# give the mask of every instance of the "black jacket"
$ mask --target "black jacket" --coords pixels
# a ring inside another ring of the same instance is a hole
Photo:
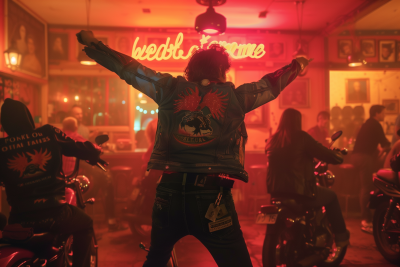
[[[313,197],[315,194],[316,179],[314,173],[314,164],[313,159],[316,158],[325,162],[333,164],[339,164],[343,162],[343,159],[340,153],[329,149],[316,141],[307,133],[303,131],[300,131],[290,145],[283,148],[276,149],[268,153],[267,184],[268,192],[272,194],[281,194],[297,196]]]
[[[44,125],[36,130],[31,114],[25,105],[18,101],[6,99],[1,109],[1,123],[4,130],[10,136],[0,139],[0,181],[5,187],[7,195],[7,201],[12,208],[12,212],[21,212],[52,207],[65,204],[65,182],[61,175],[62,155],[76,157],[94,162],[98,159],[99,151],[89,142],[76,142],[72,139],[68,137],[60,130],[50,125]]]
[[[272,73],[265,75],[258,81],[241,85],[235,89],[232,83],[217,83],[213,82],[206,86],[191,82],[180,76],[176,78],[167,73],[159,73],[144,66],[136,60],[111,49],[98,42],[95,47],[84,47],[87,55],[103,66],[116,73],[129,84],[151,98],[159,105],[158,122],[154,148],[147,168],[177,172],[210,173],[223,173],[246,182],[248,181],[248,175],[244,168],[244,156],[245,140],[247,136],[244,124],[245,114],[277,98],[281,91],[296,78],[301,69],[300,65],[295,59],[288,65]]]

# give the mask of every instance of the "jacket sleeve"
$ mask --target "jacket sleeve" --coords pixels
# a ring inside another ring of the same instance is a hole
[[[97,62],[97,63],[114,72],[127,83],[151,98],[158,104],[160,105],[163,100],[170,90],[174,89],[177,82],[177,78],[175,78],[169,74],[165,73],[159,73],[144,66],[136,60],[124,54],[118,52],[106,46],[102,42],[98,42],[96,45],[89,47],[85,46],[84,50],[88,56]]]
[[[92,165],[96,163],[98,159],[100,154],[100,150],[95,147],[91,142],[87,141],[83,142],[79,142],[72,139],[59,129],[52,126],[55,138],[58,144],[61,148],[61,153],[66,156],[71,157],[75,157],[80,159],[89,161]]]
[[[323,161],[327,163],[334,164],[339,164],[343,163],[343,158],[340,152],[332,150],[324,146],[320,143],[318,142],[307,133],[306,132],[302,132],[303,135],[304,133],[304,139],[305,149],[309,156]]]
[[[250,83],[239,86],[235,91],[235,93],[245,113],[249,112],[255,109],[260,106],[265,104],[273,100],[279,96],[280,92],[294,80],[301,71],[301,67],[297,60],[293,60],[290,64],[278,70],[273,73],[268,74],[264,76],[257,82]]]

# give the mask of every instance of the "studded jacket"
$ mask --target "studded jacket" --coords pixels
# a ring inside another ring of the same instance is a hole
[[[111,49],[100,42],[84,49],[87,55],[108,69],[118,74],[120,78],[155,101],[159,105],[158,123],[154,148],[147,168],[177,172],[208,173],[222,173],[243,181],[248,182],[248,175],[244,168],[244,152],[247,135],[244,123],[245,114],[278,97],[281,91],[295,79],[301,70],[300,64],[295,60],[288,65],[272,73],[266,75],[256,82],[244,84],[237,88],[231,83],[212,82],[206,86],[196,83],[187,81],[183,76],[174,77],[166,73],[158,73],[144,66],[134,59]]]

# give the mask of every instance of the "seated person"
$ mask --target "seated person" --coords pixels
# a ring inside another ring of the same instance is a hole
[[[329,149],[316,141],[307,133],[301,130],[301,113],[297,110],[289,108],[283,112],[277,131],[268,141],[266,149],[268,157],[267,182],[268,192],[273,196],[286,196],[291,197],[300,201],[307,207],[320,207],[325,206],[327,217],[332,227],[332,231],[335,236],[336,246],[343,247],[349,245],[349,236],[336,194],[330,189],[316,185],[316,179],[314,173],[314,158],[333,164],[339,164],[344,162],[340,153]]]
[[[329,134],[328,129],[329,131],[329,125],[330,115],[327,111],[322,111],[318,113],[317,118],[317,125],[312,128],[308,130],[308,134],[310,135],[317,141],[326,147],[329,147],[329,141],[328,143]]]
[[[9,224],[20,224],[24,227],[31,227],[35,233],[42,232],[50,232],[58,234],[72,234],[74,240],[72,249],[74,256],[73,266],[90,266],[90,246],[93,236],[93,221],[84,211],[74,206],[65,203],[65,180],[59,177],[61,169],[62,155],[79,158],[88,161],[91,165],[95,165],[99,162],[105,164],[99,157],[100,152],[89,142],[76,142],[67,136],[60,130],[50,125],[45,125],[37,129],[28,109],[23,103],[7,98],[1,108],[1,125],[9,137],[0,139],[1,152],[0,157],[0,181],[4,184],[7,195],[7,200],[11,208]]]
[[[85,163],[82,164],[80,164],[80,169],[85,175],[90,176],[94,179],[93,183],[93,187],[89,195],[97,196],[100,189],[102,191],[105,201],[104,200],[105,205],[104,209],[105,211],[105,215],[108,221],[108,228],[110,232],[128,229],[117,223],[115,215],[115,204],[114,189],[113,180],[109,173],[110,172],[105,173],[97,167],[93,166],[93,167]],[[81,141],[82,142],[87,141],[77,132],[78,128],[78,124],[77,120],[73,117],[68,117],[63,120],[63,131],[71,138],[77,141]],[[63,170],[66,175],[71,174],[75,165],[75,158],[65,157],[63,159]],[[85,197],[89,197],[86,194]]]

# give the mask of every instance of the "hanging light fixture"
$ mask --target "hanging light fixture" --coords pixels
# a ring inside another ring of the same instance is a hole
[[[368,63],[366,61],[364,56],[361,51],[358,40],[357,39],[355,33],[355,16],[353,19],[352,29],[351,27],[349,30],[356,44],[356,47],[352,47],[352,53],[347,56],[347,62],[349,67],[359,67]]]
[[[94,60],[87,56],[85,52],[82,49],[78,54],[78,61],[83,65],[95,65],[97,64]],[[87,20],[87,30],[89,30],[89,22],[90,8],[91,0],[86,0],[86,4]]]
[[[347,57],[348,65],[350,67],[358,67],[367,64],[367,63],[361,51],[355,51]]]
[[[292,54],[293,58],[296,58],[303,57],[307,59],[309,58],[308,55],[303,48],[303,44],[306,43],[303,39],[302,41],[302,32],[303,12],[303,5],[305,0],[303,1],[297,1],[296,4],[297,17],[298,21],[299,31],[299,40],[297,41],[298,45],[298,47],[296,51]],[[299,76],[304,76],[306,75],[308,70],[308,66],[306,66],[299,74]],[[300,9],[299,6],[299,5],[301,5]]]
[[[21,60],[22,56],[17,49],[11,47],[4,52],[4,53],[6,65],[9,68],[13,71],[18,70],[21,62]]]
[[[208,6],[207,11],[197,16],[195,22],[195,29],[198,33],[203,34],[212,35],[223,34],[226,30],[226,18],[220,14],[215,12],[214,6],[219,6],[225,3],[227,0],[197,0],[195,1],[201,5]]]

